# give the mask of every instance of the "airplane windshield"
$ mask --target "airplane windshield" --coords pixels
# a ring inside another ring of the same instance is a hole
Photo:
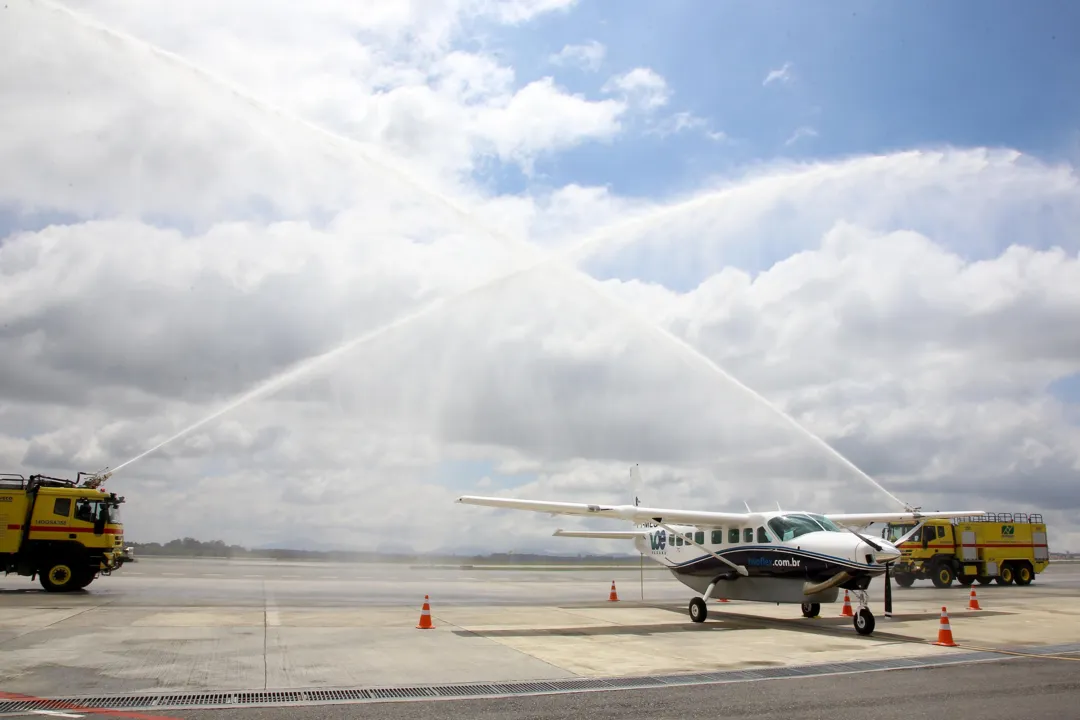
[[[768,524],[773,533],[784,542],[808,533],[826,531],[840,531],[838,527],[824,516],[807,514],[788,514],[769,519]]]

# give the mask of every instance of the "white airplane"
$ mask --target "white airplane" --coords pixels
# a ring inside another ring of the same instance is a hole
[[[984,511],[825,514],[795,511],[781,511],[734,513],[641,507],[636,505],[606,505],[524,500],[494,497],[462,496],[455,502],[560,515],[606,517],[636,523],[632,531],[555,531],[554,536],[632,540],[639,552],[669,569],[676,579],[703,596],[691,599],[688,612],[693,622],[705,622],[708,602],[713,596],[749,601],[800,604],[804,617],[817,617],[821,603],[835,603],[841,589],[850,591],[859,604],[853,622],[859,635],[871,635],[876,621],[868,606],[867,588],[873,578],[885,575],[885,615],[891,614],[891,584],[888,566],[902,555],[896,547],[930,519],[985,515]],[[852,527],[864,527],[874,522],[904,522],[915,522],[915,528],[894,543],[861,534]]]

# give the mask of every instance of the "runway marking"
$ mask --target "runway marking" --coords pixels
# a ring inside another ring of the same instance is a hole
[[[340,576],[335,575],[333,576],[320,576],[319,579],[328,579],[335,580],[340,579]]]
[[[82,718],[86,716],[80,714],[66,713],[57,711],[45,710],[33,710],[32,713],[37,714],[55,717],[76,718]]]
[[[246,574],[241,577],[248,578],[262,578],[266,576],[259,574],[258,574]]]
[[[220,573],[203,573],[202,576],[205,577],[221,577],[224,575]]]

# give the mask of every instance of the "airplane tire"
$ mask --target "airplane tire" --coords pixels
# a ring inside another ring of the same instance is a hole
[[[692,621],[696,623],[701,623],[706,620],[708,612],[706,604],[700,597],[691,598],[689,605],[689,614]]]
[[[853,622],[855,628],[858,634],[865,636],[872,634],[876,623],[873,615],[868,608],[860,608],[856,613]]]
[[[813,618],[818,616],[820,612],[820,603],[802,603],[801,608],[803,616],[807,618]]]

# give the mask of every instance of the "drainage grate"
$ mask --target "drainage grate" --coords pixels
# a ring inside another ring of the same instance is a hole
[[[731,670],[706,673],[605,678],[579,678],[554,680],[334,689],[280,690],[138,694],[42,699],[0,699],[0,715],[23,714],[37,710],[87,709],[148,710],[304,705],[343,703],[400,701],[463,697],[484,698],[624,689],[635,689],[698,684],[731,683],[786,678],[809,677],[831,674],[941,666],[1001,659],[1013,657],[990,651],[969,651],[943,655]],[[1066,645],[1001,648],[1036,656],[1080,652],[1080,643]]]

